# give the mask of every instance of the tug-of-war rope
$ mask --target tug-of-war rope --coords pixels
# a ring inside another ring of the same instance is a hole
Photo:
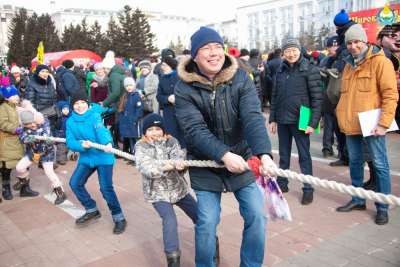
[[[357,187],[323,179],[309,175],[300,174],[293,171],[281,169],[277,167],[271,167],[270,172],[272,176],[279,176],[284,177],[304,183],[308,183],[320,187],[333,190],[338,192],[350,194],[349,195],[371,200],[378,202],[396,206],[400,206],[400,198],[394,195],[388,194],[388,195]],[[186,167],[200,167],[223,168],[225,166],[210,160],[184,160],[183,162]],[[64,143],[66,142],[65,138],[38,136],[33,136],[36,140],[49,141],[56,143]],[[135,161],[135,156],[131,154],[112,148],[110,152],[109,152],[129,160]],[[104,151],[106,147],[105,145],[89,142],[90,147]],[[170,164],[174,166],[175,160],[164,160],[160,161],[166,165]]]

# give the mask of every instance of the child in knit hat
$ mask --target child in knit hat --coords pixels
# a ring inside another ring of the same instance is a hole
[[[2,178],[2,195],[4,199],[9,200],[13,198],[12,192],[10,186],[10,175],[12,170],[16,165],[18,161],[22,158],[24,154],[23,147],[19,140],[18,136],[22,130],[19,126],[19,122],[17,109],[17,105],[20,100],[17,89],[13,85],[9,86],[4,86],[0,88],[0,96],[3,98],[0,101],[0,170]]]
[[[103,124],[100,113],[96,107],[97,104],[89,106],[87,95],[81,91],[72,96],[71,105],[73,108],[72,116],[67,120],[66,141],[67,146],[71,151],[79,152],[80,156],[76,167],[70,179],[70,187],[82,205],[84,206],[86,213],[76,220],[76,225],[82,227],[87,225],[92,221],[99,219],[101,216],[96,204],[86,189],[85,185],[92,174],[97,171],[99,181],[100,189],[112,215],[114,223],[113,234],[120,234],[124,232],[127,224],[116,194],[113,187],[113,168],[115,161],[114,155],[110,153],[112,146],[112,137],[109,130]],[[106,147],[104,151],[90,147],[90,143],[102,144]]]
[[[142,101],[140,95],[136,90],[136,85],[135,80],[131,77],[126,77],[124,80],[124,84],[125,92],[121,98],[118,109],[118,115],[117,115],[120,137],[124,138],[129,144],[131,154],[135,153],[134,147],[137,139],[141,137],[141,128],[139,122],[143,115],[143,106]],[[134,162],[130,162],[127,164],[134,164]]]
[[[176,215],[173,206],[175,205],[181,208],[190,218],[195,225],[197,218],[197,203],[189,192],[187,183],[184,176],[185,172],[185,168],[182,161],[186,156],[176,139],[165,132],[163,119],[159,114],[151,113],[144,118],[143,123],[143,132],[144,136],[136,145],[136,159],[137,167],[142,176],[144,197],[147,202],[151,203],[160,216],[162,220],[164,247],[168,264],[168,266],[179,266],[180,258],[179,244]],[[168,164],[167,166],[160,163],[159,160],[177,160],[175,166]]]
[[[25,145],[25,156],[17,163],[16,168],[17,174],[20,180],[20,184],[24,185],[24,180],[28,180],[29,172],[29,168],[32,164],[41,162],[46,175],[52,184],[53,190],[56,196],[54,203],[56,205],[63,203],[67,198],[63,188],[62,187],[62,183],[57,175],[54,171],[55,153],[55,147],[53,141],[41,141],[33,138],[34,135],[39,136],[47,137],[51,136],[50,124],[47,118],[45,118],[42,114],[38,112],[30,105],[29,101],[25,101],[22,109],[19,115],[23,130],[19,137],[21,142]],[[20,190],[20,196],[37,196],[39,193],[23,187]]]

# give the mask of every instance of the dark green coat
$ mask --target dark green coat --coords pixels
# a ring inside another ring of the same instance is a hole
[[[121,97],[124,92],[124,84],[125,72],[122,66],[117,64],[112,67],[112,68],[109,74],[109,81],[108,94],[107,98],[103,101],[103,106],[108,107],[117,107],[118,104]]]

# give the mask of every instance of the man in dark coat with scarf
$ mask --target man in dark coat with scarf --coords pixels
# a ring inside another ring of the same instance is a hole
[[[180,80],[177,84],[175,90],[177,120],[184,132],[189,159],[206,160],[212,160],[225,164],[225,168],[189,168],[191,185],[196,194],[198,202],[198,219],[195,229],[195,260],[196,266],[215,266],[216,246],[217,242],[216,229],[220,220],[220,204],[222,192],[233,192],[238,201],[241,214],[244,220],[244,227],[241,248],[241,261],[240,266],[261,266],[264,258],[265,242],[265,214],[263,204],[263,197],[256,185],[254,174],[246,168],[246,162],[252,155],[260,157],[261,163],[260,173],[265,176],[269,174],[269,169],[275,165],[270,156],[271,146],[254,83],[244,71],[238,67],[236,59],[224,54],[224,45],[222,37],[212,28],[202,27],[191,36],[191,58],[182,61],[178,67],[178,73]]]
[[[272,91],[271,111],[269,120],[271,133],[278,133],[279,145],[279,166],[283,169],[289,169],[290,164],[292,141],[294,137],[299,155],[299,162],[301,173],[308,175],[312,175],[312,161],[310,153],[310,135],[318,126],[319,121],[321,117],[322,93],[322,83],[318,68],[307,60],[301,53],[301,47],[298,39],[289,38],[283,41],[282,49],[284,59],[276,75],[276,82]],[[308,108],[312,111],[305,131],[299,129],[300,111],[303,106]],[[309,205],[313,200],[313,187],[309,184],[304,182],[303,190],[302,205]],[[283,192],[289,192],[288,179],[284,177],[278,177],[277,180]]]

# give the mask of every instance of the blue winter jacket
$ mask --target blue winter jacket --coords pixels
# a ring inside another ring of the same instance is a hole
[[[62,86],[68,98],[69,97],[70,97],[76,93],[81,90],[81,86],[78,80],[72,71],[62,66],[61,66],[57,69],[57,73],[56,75],[62,84]]]
[[[120,136],[130,138],[137,138],[141,136],[141,131],[140,127],[139,122],[143,115],[143,107],[142,103],[141,98],[138,92],[131,92],[133,93],[128,93],[124,111],[118,113],[118,117]]]
[[[69,149],[80,153],[78,164],[84,164],[93,168],[102,165],[110,165],[114,164],[114,155],[94,148],[84,149],[81,144],[83,140],[88,140],[92,142],[105,145],[112,142],[112,137],[108,129],[103,124],[99,110],[96,106],[92,106],[88,111],[81,115],[73,112],[71,116],[67,121],[66,142]]]

